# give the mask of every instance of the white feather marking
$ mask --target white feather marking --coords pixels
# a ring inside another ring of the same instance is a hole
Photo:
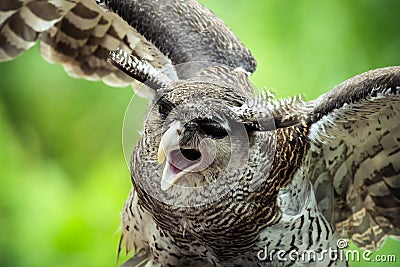
[[[33,46],[36,43],[34,42],[29,42],[23,39],[18,35],[13,32],[9,27],[8,23],[7,23],[1,27],[1,35],[3,35],[6,39],[8,43],[19,49],[23,49],[26,50]]]
[[[59,18],[55,20],[49,21],[44,20],[38,17],[25,5],[23,6],[22,6],[20,10],[20,14],[21,18],[23,18],[25,23],[34,30],[38,32],[42,32],[47,30],[52,27],[55,23],[61,19],[61,15]]]
[[[253,73],[247,71],[242,67],[241,66],[234,69],[235,72],[242,72],[246,74],[248,76],[249,76]]]
[[[101,16],[99,13],[96,17],[92,18],[83,18],[75,14],[74,12],[70,11],[65,16],[65,17],[68,21],[79,29],[84,31],[85,30],[89,30],[94,28],[97,27],[99,20],[100,22]],[[90,8],[90,9],[100,12],[100,8],[96,9]]]

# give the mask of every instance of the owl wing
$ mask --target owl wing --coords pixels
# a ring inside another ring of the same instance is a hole
[[[349,238],[358,246],[365,249],[375,249],[380,247],[388,236],[400,237],[400,67],[389,67],[370,71],[354,77],[340,84],[324,95],[312,102],[311,123],[309,131],[310,149],[304,163],[305,174],[312,180],[319,208],[330,221],[342,237]]]
[[[112,86],[125,86],[135,81],[107,61],[110,51],[120,48],[130,54],[158,70],[163,71],[172,81],[179,78],[173,66],[178,64],[196,61],[214,62],[242,69],[251,74],[255,69],[256,63],[251,54],[223,22],[210,11],[194,0],[96,0],[65,0],[9,0],[0,2],[0,62],[13,59],[34,45],[40,39],[40,48],[42,56],[50,62],[62,64],[69,75],[92,80],[101,80]]]

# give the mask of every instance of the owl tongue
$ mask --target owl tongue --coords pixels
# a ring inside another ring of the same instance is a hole
[[[163,171],[161,181],[161,189],[165,191],[172,187],[184,174],[191,171],[201,164],[202,154],[201,152],[195,149],[179,149],[179,136],[181,132],[181,123],[178,121],[173,121],[169,126],[168,130],[162,136],[158,151],[157,158],[159,164],[163,164],[165,162],[164,170]]]
[[[179,149],[171,151],[168,159],[171,171],[173,174],[177,174],[183,171],[200,162],[201,157],[201,153],[199,151],[192,149]]]
[[[161,189],[165,191],[172,187],[183,175],[191,171],[201,164],[201,154],[199,151],[192,149],[177,149],[169,151],[162,176],[161,185]]]

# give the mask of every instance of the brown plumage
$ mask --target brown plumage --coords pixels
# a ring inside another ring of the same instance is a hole
[[[311,249],[323,256],[322,249],[337,248],[337,238],[349,238],[364,249],[378,249],[388,236],[400,236],[400,152],[400,67],[389,67],[368,72],[350,79],[313,101],[305,102],[297,98],[278,101],[270,96],[256,96],[247,77],[255,71],[256,63],[251,54],[218,17],[195,1],[189,0],[142,1],[106,0],[97,4],[91,0],[71,1],[21,1],[13,0],[1,5],[0,60],[11,60],[41,39],[41,52],[46,59],[62,64],[71,75],[103,81],[116,86],[130,84],[136,80],[147,85],[139,92],[152,100],[141,139],[132,153],[131,175],[134,186],[123,210],[121,247],[136,254],[123,266],[275,266],[300,264],[293,260],[283,262],[275,257],[269,261],[261,260],[258,253],[264,249],[300,252]],[[342,260],[325,258],[315,265],[346,265]],[[307,258],[303,263],[313,262]]]

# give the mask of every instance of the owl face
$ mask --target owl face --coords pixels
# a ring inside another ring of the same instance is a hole
[[[143,136],[142,149],[145,150],[150,143],[159,149],[150,151],[147,162],[152,162],[154,174],[141,175],[135,179],[151,179],[150,186],[157,193],[157,198],[164,194],[166,198],[185,198],[188,203],[200,203],[203,199],[209,200],[220,197],[233,189],[239,183],[247,183],[248,188],[252,177],[245,177],[248,181],[243,181],[245,172],[248,176],[248,159],[260,154],[253,148],[255,133],[246,128],[246,124],[237,112],[238,108],[242,107],[247,100],[234,89],[213,83],[187,81],[175,84],[163,92],[154,102],[147,118]],[[145,168],[137,166],[136,170]],[[139,184],[144,181],[138,181],[134,184]],[[268,160],[263,162],[268,165]]]
[[[190,81],[186,83],[177,85],[169,92],[164,93],[162,98],[156,103],[158,107],[156,116],[159,120],[155,123],[163,126],[157,154],[158,163],[163,166],[162,178],[160,185],[162,190],[168,190],[174,185],[198,187],[215,183],[222,171],[226,169],[231,157],[232,135],[241,125],[240,119],[229,109],[235,104],[220,98],[216,98],[204,89],[212,87],[227,94],[233,94],[229,88],[220,87],[216,84]]]

